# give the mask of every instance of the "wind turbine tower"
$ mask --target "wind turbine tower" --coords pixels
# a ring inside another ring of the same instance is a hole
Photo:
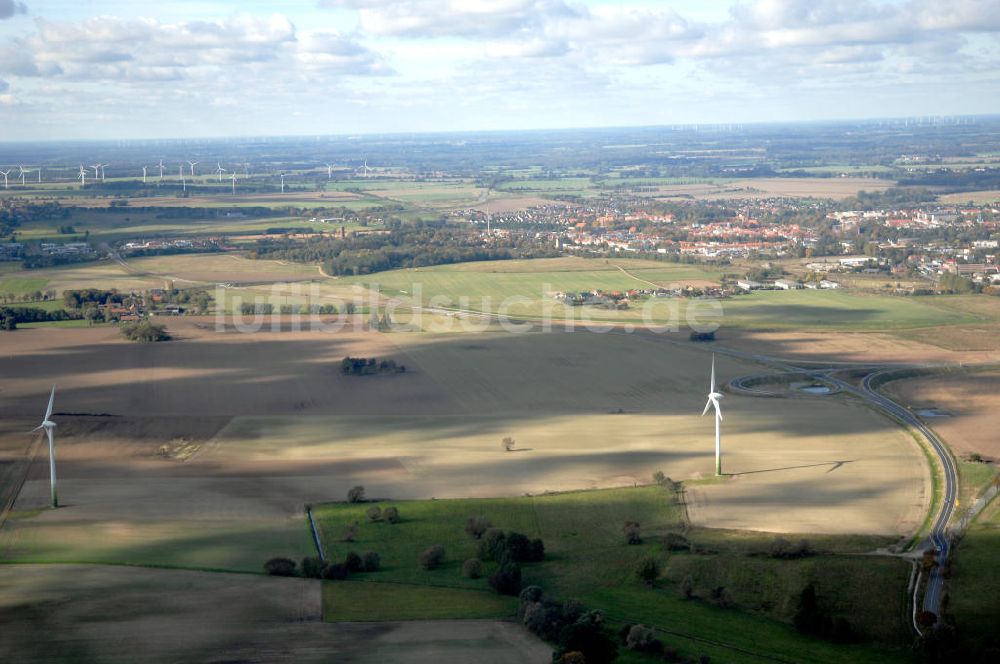
[[[285,189],[285,184],[284,182],[285,174],[283,173],[280,174],[281,184],[281,193],[284,193]]]
[[[201,162],[193,161],[189,161],[188,163],[190,166],[190,170],[192,178],[196,177],[195,176],[195,166]]]
[[[0,171],[0,175],[2,175],[4,179],[5,187],[5,189],[9,189],[8,177],[11,171],[9,170],[7,171]]]
[[[233,171],[231,175],[232,183],[232,191],[234,197],[236,194],[236,181],[237,175],[235,171]]]
[[[18,168],[19,169],[22,182],[22,186],[25,186],[26,182],[25,179],[26,173],[29,171],[24,168],[24,167],[19,165]]]
[[[164,169],[163,161],[161,158],[158,165],[159,169],[159,178],[162,182]]]
[[[721,457],[721,446],[720,427],[722,418],[719,400],[723,398],[723,394],[716,391],[715,367],[715,357],[713,353],[712,362],[710,390],[708,396],[708,400],[703,411],[702,416],[706,415],[710,407],[714,407],[715,415],[715,472],[716,476],[722,476]]]
[[[332,179],[332,165],[330,164],[325,164],[327,168],[328,174],[328,179]]]
[[[31,432],[44,429],[48,439],[49,451],[50,483],[51,498],[52,508],[58,507],[58,503],[56,487],[55,455],[54,448],[54,431],[57,425],[50,419],[52,414],[54,402],[54,397],[56,386],[53,385],[48,404],[42,423]]]
[[[142,169],[143,173],[143,184],[146,184],[147,180],[147,167],[143,165]]]
[[[81,182],[81,187],[84,187],[86,183],[86,170],[84,166],[80,164],[79,171],[79,178]]]
[[[218,175],[218,179],[221,184],[222,178],[222,174],[228,171],[222,167],[220,163],[217,163],[217,167],[216,171]]]

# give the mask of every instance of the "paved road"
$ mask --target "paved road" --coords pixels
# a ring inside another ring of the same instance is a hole
[[[943,441],[912,412],[879,392],[873,386],[873,381],[902,368],[900,367],[881,367],[861,366],[857,367],[870,371],[864,376],[860,389],[851,384],[836,377],[834,373],[845,368],[804,369],[773,358],[756,355],[745,355],[746,358],[768,363],[788,371],[821,375],[844,391],[864,399],[898,421],[915,429],[927,440],[940,462],[944,476],[943,500],[933,521],[929,537],[932,545],[938,552],[938,560],[942,562],[948,559],[951,544],[948,535],[948,525],[955,509],[958,495],[958,475],[955,462]],[[941,564],[931,571],[924,595],[923,609],[940,616],[944,582]],[[745,379],[737,378],[732,382],[740,388]],[[743,354],[731,353],[738,356]]]

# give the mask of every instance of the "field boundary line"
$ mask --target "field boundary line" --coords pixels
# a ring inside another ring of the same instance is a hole
[[[19,479],[17,479],[12,487],[11,494],[0,511],[0,529],[4,526],[8,517],[12,510],[27,479],[30,469],[33,464],[39,448],[41,444],[42,437],[40,435],[28,448],[22,460],[25,462],[24,470]]]
[[[306,511],[310,525],[315,545],[316,545],[318,556],[321,562],[325,562],[325,557],[322,546],[321,541],[313,515],[311,506],[307,506]]]

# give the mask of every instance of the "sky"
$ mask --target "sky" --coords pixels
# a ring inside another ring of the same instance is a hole
[[[798,121],[997,113],[1000,100],[1000,0],[394,0],[225,1],[221,0],[0,0],[0,141],[94,139],[98,140],[498,130]]]

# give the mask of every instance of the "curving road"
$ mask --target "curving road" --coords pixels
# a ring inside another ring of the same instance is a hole
[[[958,495],[958,474],[955,462],[944,442],[921,420],[908,409],[882,394],[873,385],[874,380],[904,368],[899,366],[893,367],[862,365],[853,368],[871,369],[863,378],[860,389],[835,376],[834,373],[847,367],[803,369],[774,358],[768,358],[763,356],[729,352],[733,355],[768,363],[787,371],[817,375],[821,375],[844,391],[863,399],[894,419],[916,430],[927,440],[938,459],[944,474],[943,500],[933,521],[929,535],[930,542],[936,550],[938,562],[946,561],[950,553],[951,542],[948,536],[948,525],[954,513]],[[940,617],[943,596],[944,578],[942,574],[943,564],[931,569],[926,588],[922,608]],[[735,387],[745,390],[744,381],[755,376],[734,379],[732,383]]]

